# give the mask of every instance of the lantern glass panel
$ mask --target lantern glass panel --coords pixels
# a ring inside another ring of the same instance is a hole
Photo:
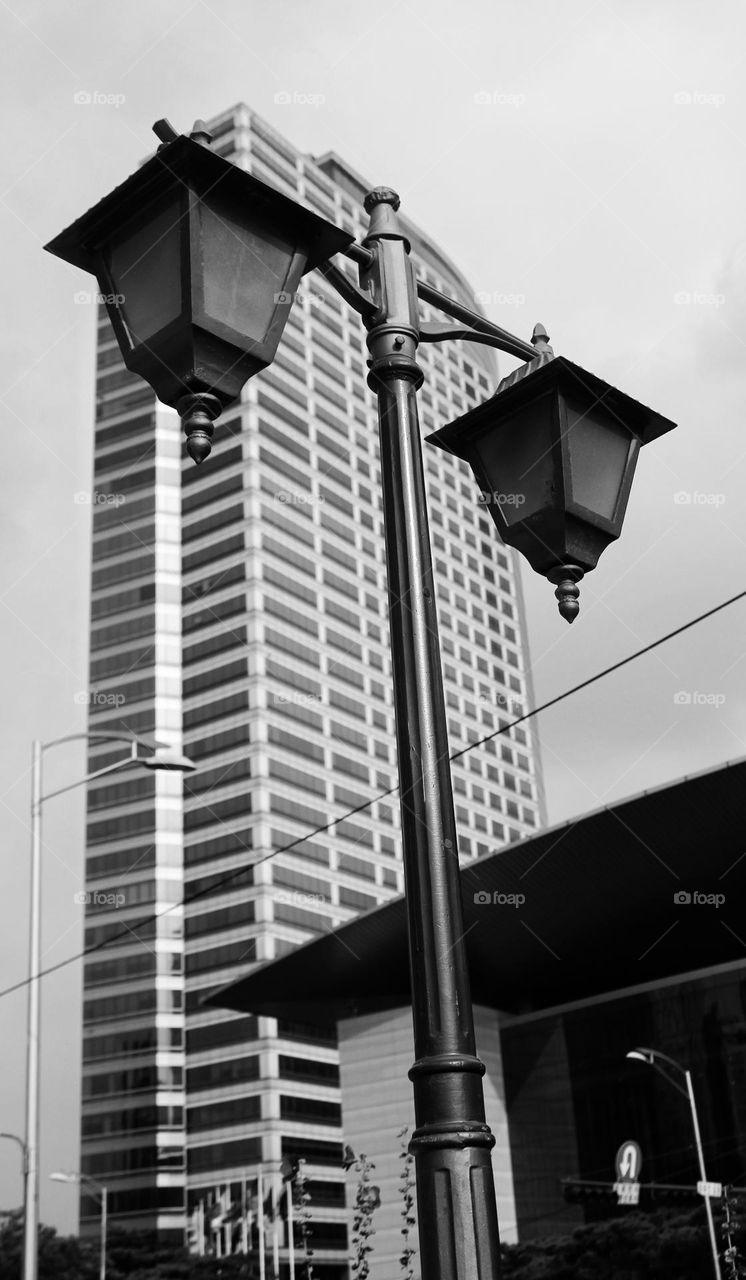
[[[480,483],[489,493],[490,501],[498,504],[502,517],[508,525],[514,524],[554,504],[554,466],[551,423],[552,396],[538,398],[528,409],[502,421],[475,443]]]
[[[609,415],[593,410],[586,410],[578,403],[568,400],[566,406],[567,441],[569,454],[571,495],[574,502],[611,521],[614,517],[631,450],[638,448],[638,443],[629,431]]]
[[[258,342],[265,340],[277,306],[277,295],[282,293],[295,246],[288,238],[271,230],[267,225],[250,227],[223,211],[219,213],[203,204],[200,208],[202,255],[202,278],[204,282],[204,308],[206,316],[237,331]]]
[[[105,251],[105,259],[115,293],[122,296],[121,311],[134,347],[144,343],[180,315],[182,310],[181,280],[181,248],[182,218],[186,216],[180,201],[175,200]]]

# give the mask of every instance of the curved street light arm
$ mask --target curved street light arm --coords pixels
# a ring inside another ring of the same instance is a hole
[[[74,741],[88,741],[92,743],[114,741],[128,744],[135,743],[151,749],[168,747],[168,743],[154,739],[148,739],[134,733],[112,732],[94,730],[89,732],[80,732],[64,736],[41,744],[42,752],[63,744]]]
[[[319,272],[343,299],[351,307],[366,320],[373,322],[380,311],[371,294],[364,291],[350,279],[348,275],[330,261],[321,264],[316,268]]]
[[[418,297],[461,323],[457,326],[425,322],[419,326],[422,341],[466,340],[484,344],[526,361],[534,360],[538,353],[532,344],[494,324],[417,278],[416,287]],[[328,260],[317,268],[342,298],[369,323],[378,323],[377,314],[380,310],[370,295],[354,284],[343,272]],[[376,255],[364,246],[355,243],[343,251],[343,255],[354,261],[362,268],[371,268]]]
[[[484,336],[480,338],[475,337],[469,340],[486,342],[505,353],[527,361],[535,359],[537,352],[532,344],[493,324],[476,313],[420,280],[417,280],[417,293],[419,298],[466,325],[471,330]]]
[[[143,758],[136,754],[136,743],[132,743],[135,750],[133,754],[99,770],[95,771],[76,781],[54,791],[47,793],[41,797],[41,801],[45,802],[62,794],[78,788],[109,774],[120,771],[131,766],[138,766],[144,763]]]
[[[19,1146],[22,1156],[22,1172],[25,1179],[27,1171],[27,1146],[25,1142],[20,1136],[11,1133],[3,1132],[0,1135],[0,1139],[4,1139],[11,1140]]]
[[[661,1051],[645,1047],[639,1047],[627,1054],[627,1058],[635,1058],[643,1061],[651,1067],[675,1089],[683,1096],[689,1099],[689,1093],[688,1088],[682,1085],[676,1080],[659,1064],[659,1060],[663,1062],[687,1078],[690,1074],[682,1065]]]

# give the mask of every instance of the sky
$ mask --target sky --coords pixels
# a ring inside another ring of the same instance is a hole
[[[165,115],[181,131],[241,100],[311,155],[334,149],[373,183],[394,186],[408,215],[439,243],[465,274],[491,319],[527,339],[540,320],[561,353],[679,424],[677,430],[642,450],[622,535],[581,585],[581,616],[570,629],[557,613],[552,587],[526,569],[523,576],[535,697],[543,702],[746,588],[746,431],[746,234],[744,216],[746,10],[738,0],[535,0],[530,6],[517,0],[398,0],[394,3],[203,0],[76,0],[66,7],[35,0],[1,0],[0,53],[4,161],[0,181],[0,255],[4,302],[0,333],[0,410],[3,442],[0,601],[4,717],[0,754],[3,893],[0,903],[1,986],[22,980],[27,969],[30,757],[32,738],[48,741],[85,730],[95,307],[76,299],[91,280],[43,252],[42,245],[129,174],[153,147],[152,123]],[[537,718],[550,822],[555,822],[745,754],[744,600]],[[78,1165],[81,965],[76,962],[43,985],[41,1217],[66,1232],[75,1228],[76,1192],[46,1175]],[[45,806],[43,963],[58,963],[82,947],[83,788]],[[0,999],[3,1046],[0,1131],[24,1133],[25,991]],[[77,780],[86,771],[83,748],[75,742],[48,754],[47,791]],[[19,1152],[0,1140],[0,1209],[21,1203]]]

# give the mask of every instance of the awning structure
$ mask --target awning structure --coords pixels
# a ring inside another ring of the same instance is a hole
[[[546,831],[463,866],[461,874],[466,939],[474,1003],[515,1013],[527,1012],[705,968],[746,961],[746,760],[738,760],[615,804]],[[257,1014],[322,1023],[410,1004],[405,901],[401,896],[227,985],[209,999],[209,1004]]]

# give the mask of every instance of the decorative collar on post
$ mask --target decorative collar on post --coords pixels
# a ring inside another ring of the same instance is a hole
[[[371,220],[364,244],[372,240],[391,239],[404,241],[407,253],[411,251],[411,245],[400,229],[397,214],[400,207],[400,198],[397,192],[390,188],[382,186],[373,189],[364,198],[364,208]]]

